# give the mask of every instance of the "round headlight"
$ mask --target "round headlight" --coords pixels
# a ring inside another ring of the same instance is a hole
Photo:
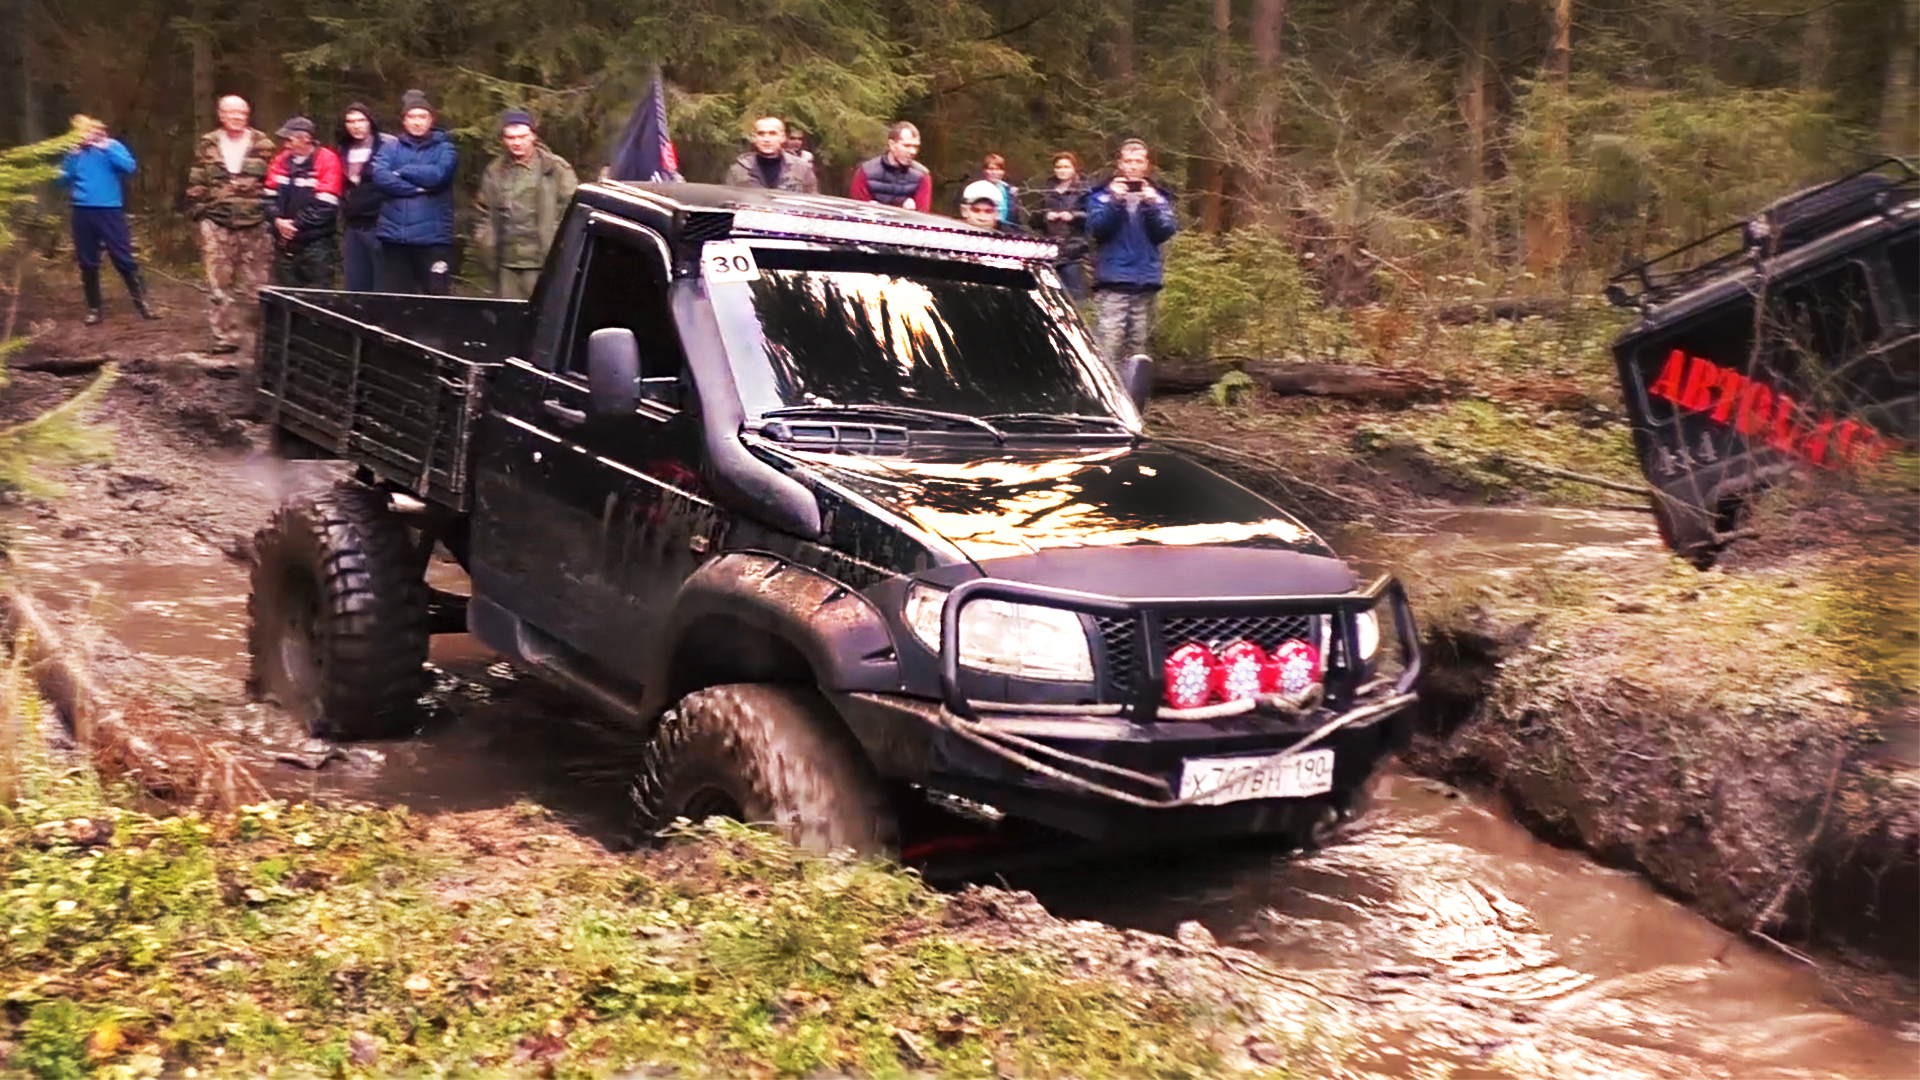
[[[1356,614],[1357,645],[1361,661],[1370,660],[1379,649],[1381,638],[1379,620],[1375,611],[1369,610]]]

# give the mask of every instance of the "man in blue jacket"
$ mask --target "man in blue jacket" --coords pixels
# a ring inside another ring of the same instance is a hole
[[[100,266],[102,247],[123,279],[135,310],[145,319],[157,319],[147,302],[144,281],[134,257],[124,206],[123,179],[135,172],[136,161],[124,144],[108,136],[103,123],[85,116],[75,118],[75,125],[82,130],[82,142],[66,156],[57,184],[70,190],[74,247],[88,312],[84,324],[94,326],[103,320]]]
[[[370,166],[373,185],[387,197],[381,205],[377,233],[381,245],[380,288],[382,292],[445,295],[449,292],[449,262],[454,230],[453,182],[458,152],[445,131],[436,125],[432,107],[424,92],[410,89],[403,97],[401,107],[402,133],[376,151]]]
[[[1121,145],[1112,180],[1089,190],[1086,201],[1086,228],[1096,248],[1093,259],[1096,338],[1109,363],[1146,351],[1155,318],[1158,293],[1164,284],[1161,248],[1178,230],[1169,192],[1149,177],[1151,162],[1148,148],[1142,140],[1130,139]]]

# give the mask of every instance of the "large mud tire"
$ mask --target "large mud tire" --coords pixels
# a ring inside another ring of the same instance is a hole
[[[285,504],[255,537],[249,608],[249,696],[278,704],[316,737],[346,740],[405,736],[418,721],[418,701],[427,687],[428,595],[413,534],[389,508],[385,492],[344,483],[322,495]]]
[[[716,815],[770,826],[801,849],[821,852],[844,847],[866,854],[889,854],[898,847],[897,824],[885,790],[861,749],[822,696],[811,688],[764,684],[729,684],[690,693],[664,717],[645,746],[633,793],[641,829],[652,833],[683,817],[697,821]]]

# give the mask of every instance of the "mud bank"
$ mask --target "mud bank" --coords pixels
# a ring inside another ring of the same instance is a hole
[[[1824,946],[1865,967],[1920,974],[1920,726],[1920,500],[1896,477],[1874,491],[1800,491],[1766,502],[1716,571],[1702,574],[1666,553],[1645,513],[1565,507],[1568,497],[1588,505],[1626,497],[1601,486],[1570,483],[1510,462],[1521,459],[1614,483],[1635,483],[1615,410],[1600,401],[1570,412],[1499,401],[1443,419],[1411,411],[1378,414],[1285,403],[1298,423],[1261,411],[1221,408],[1198,399],[1156,404],[1156,427],[1240,480],[1282,502],[1409,583],[1429,641],[1426,728],[1404,757],[1414,770],[1497,793],[1537,833],[1637,871],[1725,926],[1796,947]],[[1419,431],[1423,445],[1384,434]]]

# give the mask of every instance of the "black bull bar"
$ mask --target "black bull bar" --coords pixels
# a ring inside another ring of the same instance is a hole
[[[1246,597],[1126,598],[985,578],[963,582],[951,591],[943,607],[940,658],[943,726],[957,736],[1027,770],[1085,792],[1142,807],[1169,808],[1202,803],[1217,792],[1209,789],[1181,798],[1163,778],[1068,752],[995,727],[980,717],[980,704],[965,698],[960,681],[959,630],[961,613],[969,603],[990,599],[1058,608],[1081,614],[1135,619],[1145,661],[1132,699],[1118,713],[1137,724],[1152,725],[1160,719],[1164,682],[1162,662],[1167,646],[1161,620],[1168,618],[1220,616],[1325,615],[1333,619],[1332,638],[1341,648],[1329,651],[1343,659],[1338,672],[1330,663],[1325,674],[1327,720],[1268,760],[1275,764],[1299,754],[1341,728],[1399,710],[1417,700],[1416,685],[1423,666],[1417,631],[1403,585],[1384,575],[1362,589],[1340,594]],[[1358,653],[1358,614],[1376,609],[1384,599],[1392,613],[1403,669],[1390,688],[1374,683],[1360,685],[1364,673]],[[1145,795],[1113,787],[1115,782],[1146,789]],[[1081,774],[1100,773],[1100,780]]]

